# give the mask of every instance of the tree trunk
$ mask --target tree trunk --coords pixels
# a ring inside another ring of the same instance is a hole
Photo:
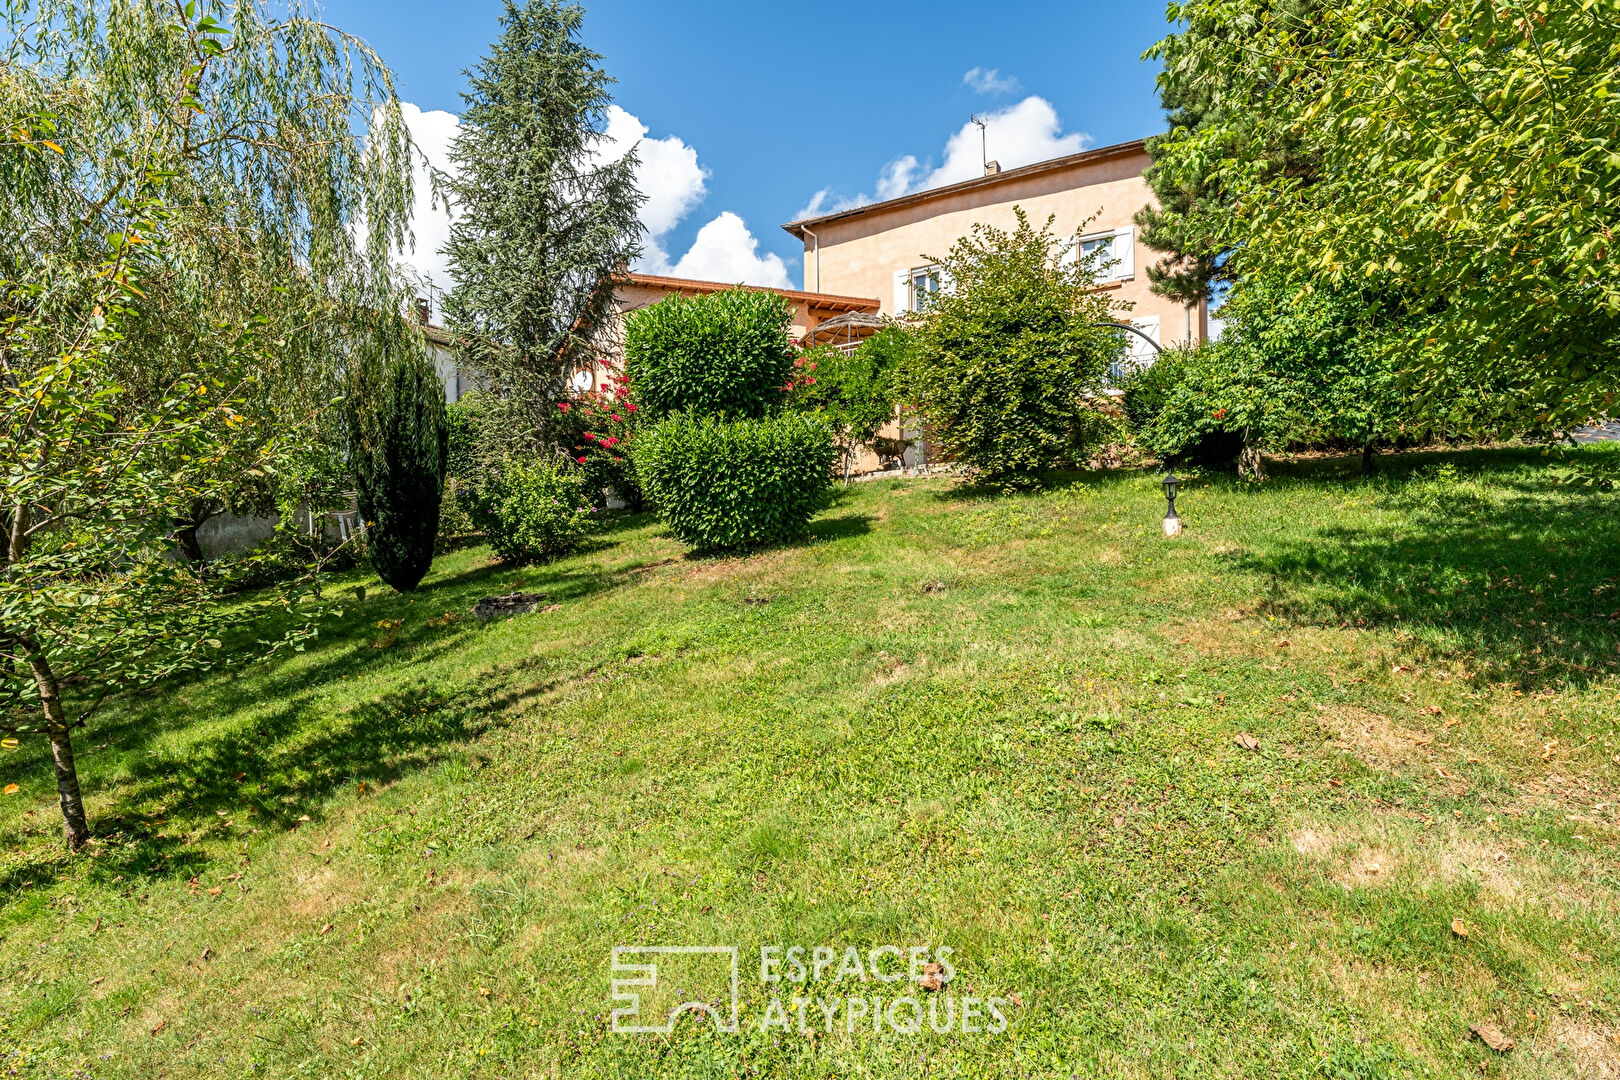
[[[1267,479],[1262,455],[1259,446],[1248,440],[1247,436],[1239,457],[1239,476],[1250,481],[1260,482]]]
[[[183,557],[188,563],[199,564],[205,562],[205,556],[200,546],[197,535],[200,527],[215,515],[214,507],[205,501],[198,499],[191,502],[187,518],[176,522],[177,527],[173,535]]]
[[[57,680],[42,650],[35,643],[24,643],[28,661],[39,691],[51,747],[61,811],[63,816],[65,842],[70,850],[79,850],[90,837],[72,749],[70,731],[63,712]]]
[[[19,501],[14,510],[7,548],[7,566],[21,562],[27,547],[27,532],[29,521],[28,507],[24,503]]]
[[[1375,467],[1375,451],[1374,444],[1370,441],[1364,445],[1362,453],[1362,464],[1361,473],[1364,477],[1373,475]]]

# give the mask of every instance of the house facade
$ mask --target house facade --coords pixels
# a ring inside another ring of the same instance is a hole
[[[783,227],[804,244],[804,280],[806,290],[881,297],[884,316],[917,311],[943,283],[935,261],[979,224],[1010,230],[1016,226],[1015,208],[1022,208],[1037,228],[1051,218],[1054,234],[1070,238],[1076,252],[1101,251],[1107,267],[1100,285],[1121,308],[1115,316],[1158,344],[1204,341],[1209,335],[1209,314],[1204,303],[1188,306],[1152,293],[1145,269],[1159,255],[1142,246],[1133,215],[1156,199],[1144,176],[1151,159],[1141,139],[1004,171],[992,162],[980,178],[790,223]],[[1132,336],[1132,362],[1152,362],[1153,347]]]

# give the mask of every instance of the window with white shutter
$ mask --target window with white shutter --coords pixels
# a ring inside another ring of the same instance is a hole
[[[1134,230],[1128,228],[1083,236],[1077,241],[1076,250],[1080,256],[1099,255],[1095,266],[1099,280],[1106,282],[1126,280],[1134,278]]]

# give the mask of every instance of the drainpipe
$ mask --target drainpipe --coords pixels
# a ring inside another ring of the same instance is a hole
[[[821,289],[820,260],[819,253],[819,236],[807,227],[801,226],[802,232],[811,237],[814,243],[814,286],[811,291],[819,293]]]

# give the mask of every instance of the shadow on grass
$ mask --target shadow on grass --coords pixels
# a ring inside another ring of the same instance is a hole
[[[839,517],[817,519],[809,525],[809,534],[814,541],[826,542],[863,536],[871,534],[873,518],[865,514],[854,514]]]
[[[517,694],[496,675],[463,686],[411,679],[410,667],[430,664],[452,653],[472,635],[494,630],[471,620],[470,607],[502,578],[566,603],[632,583],[633,573],[596,574],[570,568],[482,566],[431,580],[409,596],[385,592],[349,606],[344,615],[321,625],[322,635],[296,663],[287,654],[243,665],[223,678],[218,671],[172,680],[154,692],[110,701],[105,717],[80,737],[82,778],[91,794],[107,782],[117,786],[116,803],[91,821],[97,852],[88,872],[102,882],[196,876],[217,854],[205,840],[240,839],[250,832],[295,829],[303,815],[318,816],[322,803],[340,788],[363,783],[375,789],[445,758],[496,723]],[[53,840],[30,839],[31,850],[0,871],[0,910],[59,879],[74,863]],[[243,716],[218,736],[198,738],[180,750],[153,751],[163,738],[194,725],[199,708],[215,716]],[[366,701],[336,709],[323,694],[337,683],[380,675],[393,684]],[[247,641],[281,629],[267,625],[240,629]],[[42,755],[37,768],[40,788],[48,786],[49,763]],[[389,630],[376,624],[403,620],[389,643]],[[249,718],[255,707],[266,701],[275,707]]]
[[[1556,682],[1577,686],[1620,672],[1620,496],[1557,484],[1544,468],[1523,468],[1540,453],[1509,450],[1403,456],[1397,467],[1348,490],[1371,490],[1386,513],[1356,527],[1331,525],[1273,543],[1242,561],[1273,580],[1272,607],[1293,620],[1394,629],[1431,658],[1461,660],[1480,681],[1511,682],[1527,689]],[[1412,474],[1415,466],[1450,464],[1455,471]],[[1309,479],[1284,481],[1313,487]]]

